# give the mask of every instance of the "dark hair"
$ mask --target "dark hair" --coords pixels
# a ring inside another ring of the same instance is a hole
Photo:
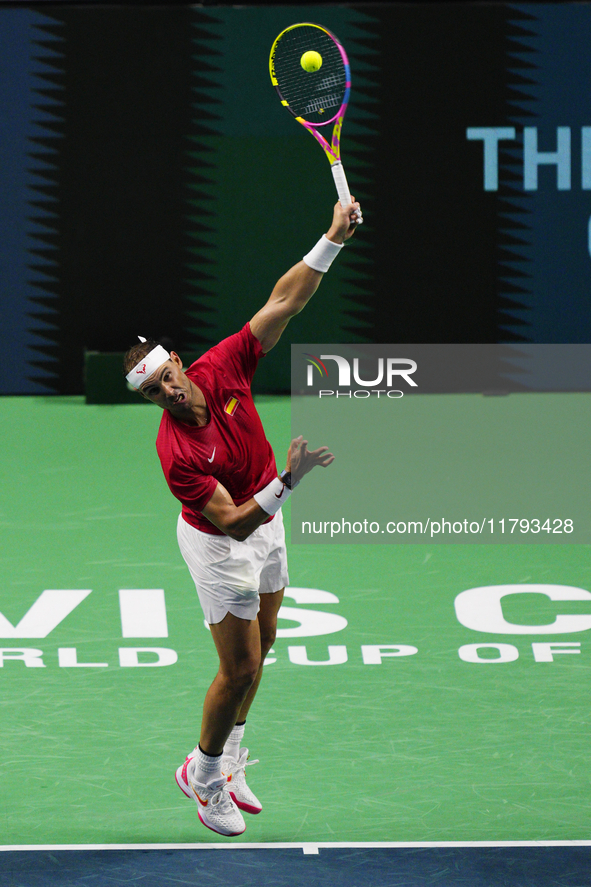
[[[147,342],[140,342],[130,348],[124,356],[123,365],[123,373],[125,377],[142,359],[146,357],[148,353],[156,347],[159,343],[150,338],[145,341]]]

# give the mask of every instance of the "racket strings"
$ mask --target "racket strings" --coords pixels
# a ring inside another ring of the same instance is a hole
[[[347,73],[343,59],[337,45],[330,36],[318,28],[312,27],[302,27],[286,32],[276,45],[274,57],[274,68],[278,90],[294,115],[316,125],[330,122],[335,115],[329,112],[333,109],[338,110],[343,103],[347,87]],[[302,55],[308,51],[317,51],[322,58],[322,65],[317,72],[307,72],[302,68],[301,61]]]

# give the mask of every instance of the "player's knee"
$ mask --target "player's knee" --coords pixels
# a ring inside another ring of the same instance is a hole
[[[260,663],[258,660],[249,658],[236,663],[227,676],[228,680],[231,686],[235,691],[237,696],[241,696],[248,691],[256,679]]]
[[[271,649],[276,639],[276,635],[277,631],[276,626],[271,626],[261,631],[261,659],[264,660],[264,659]]]

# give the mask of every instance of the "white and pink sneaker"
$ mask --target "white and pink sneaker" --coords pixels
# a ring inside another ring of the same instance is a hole
[[[176,779],[178,785],[186,796],[195,800],[198,808],[198,814],[201,821],[205,826],[222,835],[231,836],[242,834],[246,827],[243,817],[228,789],[228,781],[225,775],[212,780],[205,784],[195,782],[191,754],[181,767],[177,768]]]
[[[245,774],[245,767],[256,764],[258,760],[248,761],[249,752],[247,748],[241,748],[239,754],[238,761],[227,756],[222,757],[222,773],[227,781],[229,792],[237,807],[246,812],[253,814],[257,814],[261,812],[263,806],[246,783]],[[195,750],[187,756],[183,765],[178,767],[175,775],[176,781],[179,787],[187,797],[194,798],[188,778],[187,769],[195,754]]]
[[[263,806],[246,783],[245,774],[245,767],[256,764],[258,760],[248,761],[249,753],[248,748],[241,748],[239,754],[238,761],[226,756],[222,757],[222,774],[227,776],[229,792],[235,802],[240,809],[251,814],[257,814],[261,812]]]

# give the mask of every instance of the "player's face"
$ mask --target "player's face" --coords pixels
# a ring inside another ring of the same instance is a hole
[[[182,370],[182,361],[175,352],[171,352],[171,359],[162,364],[140,388],[141,393],[148,399],[162,408],[170,411],[175,417],[182,418],[190,413],[193,393],[191,383]]]

